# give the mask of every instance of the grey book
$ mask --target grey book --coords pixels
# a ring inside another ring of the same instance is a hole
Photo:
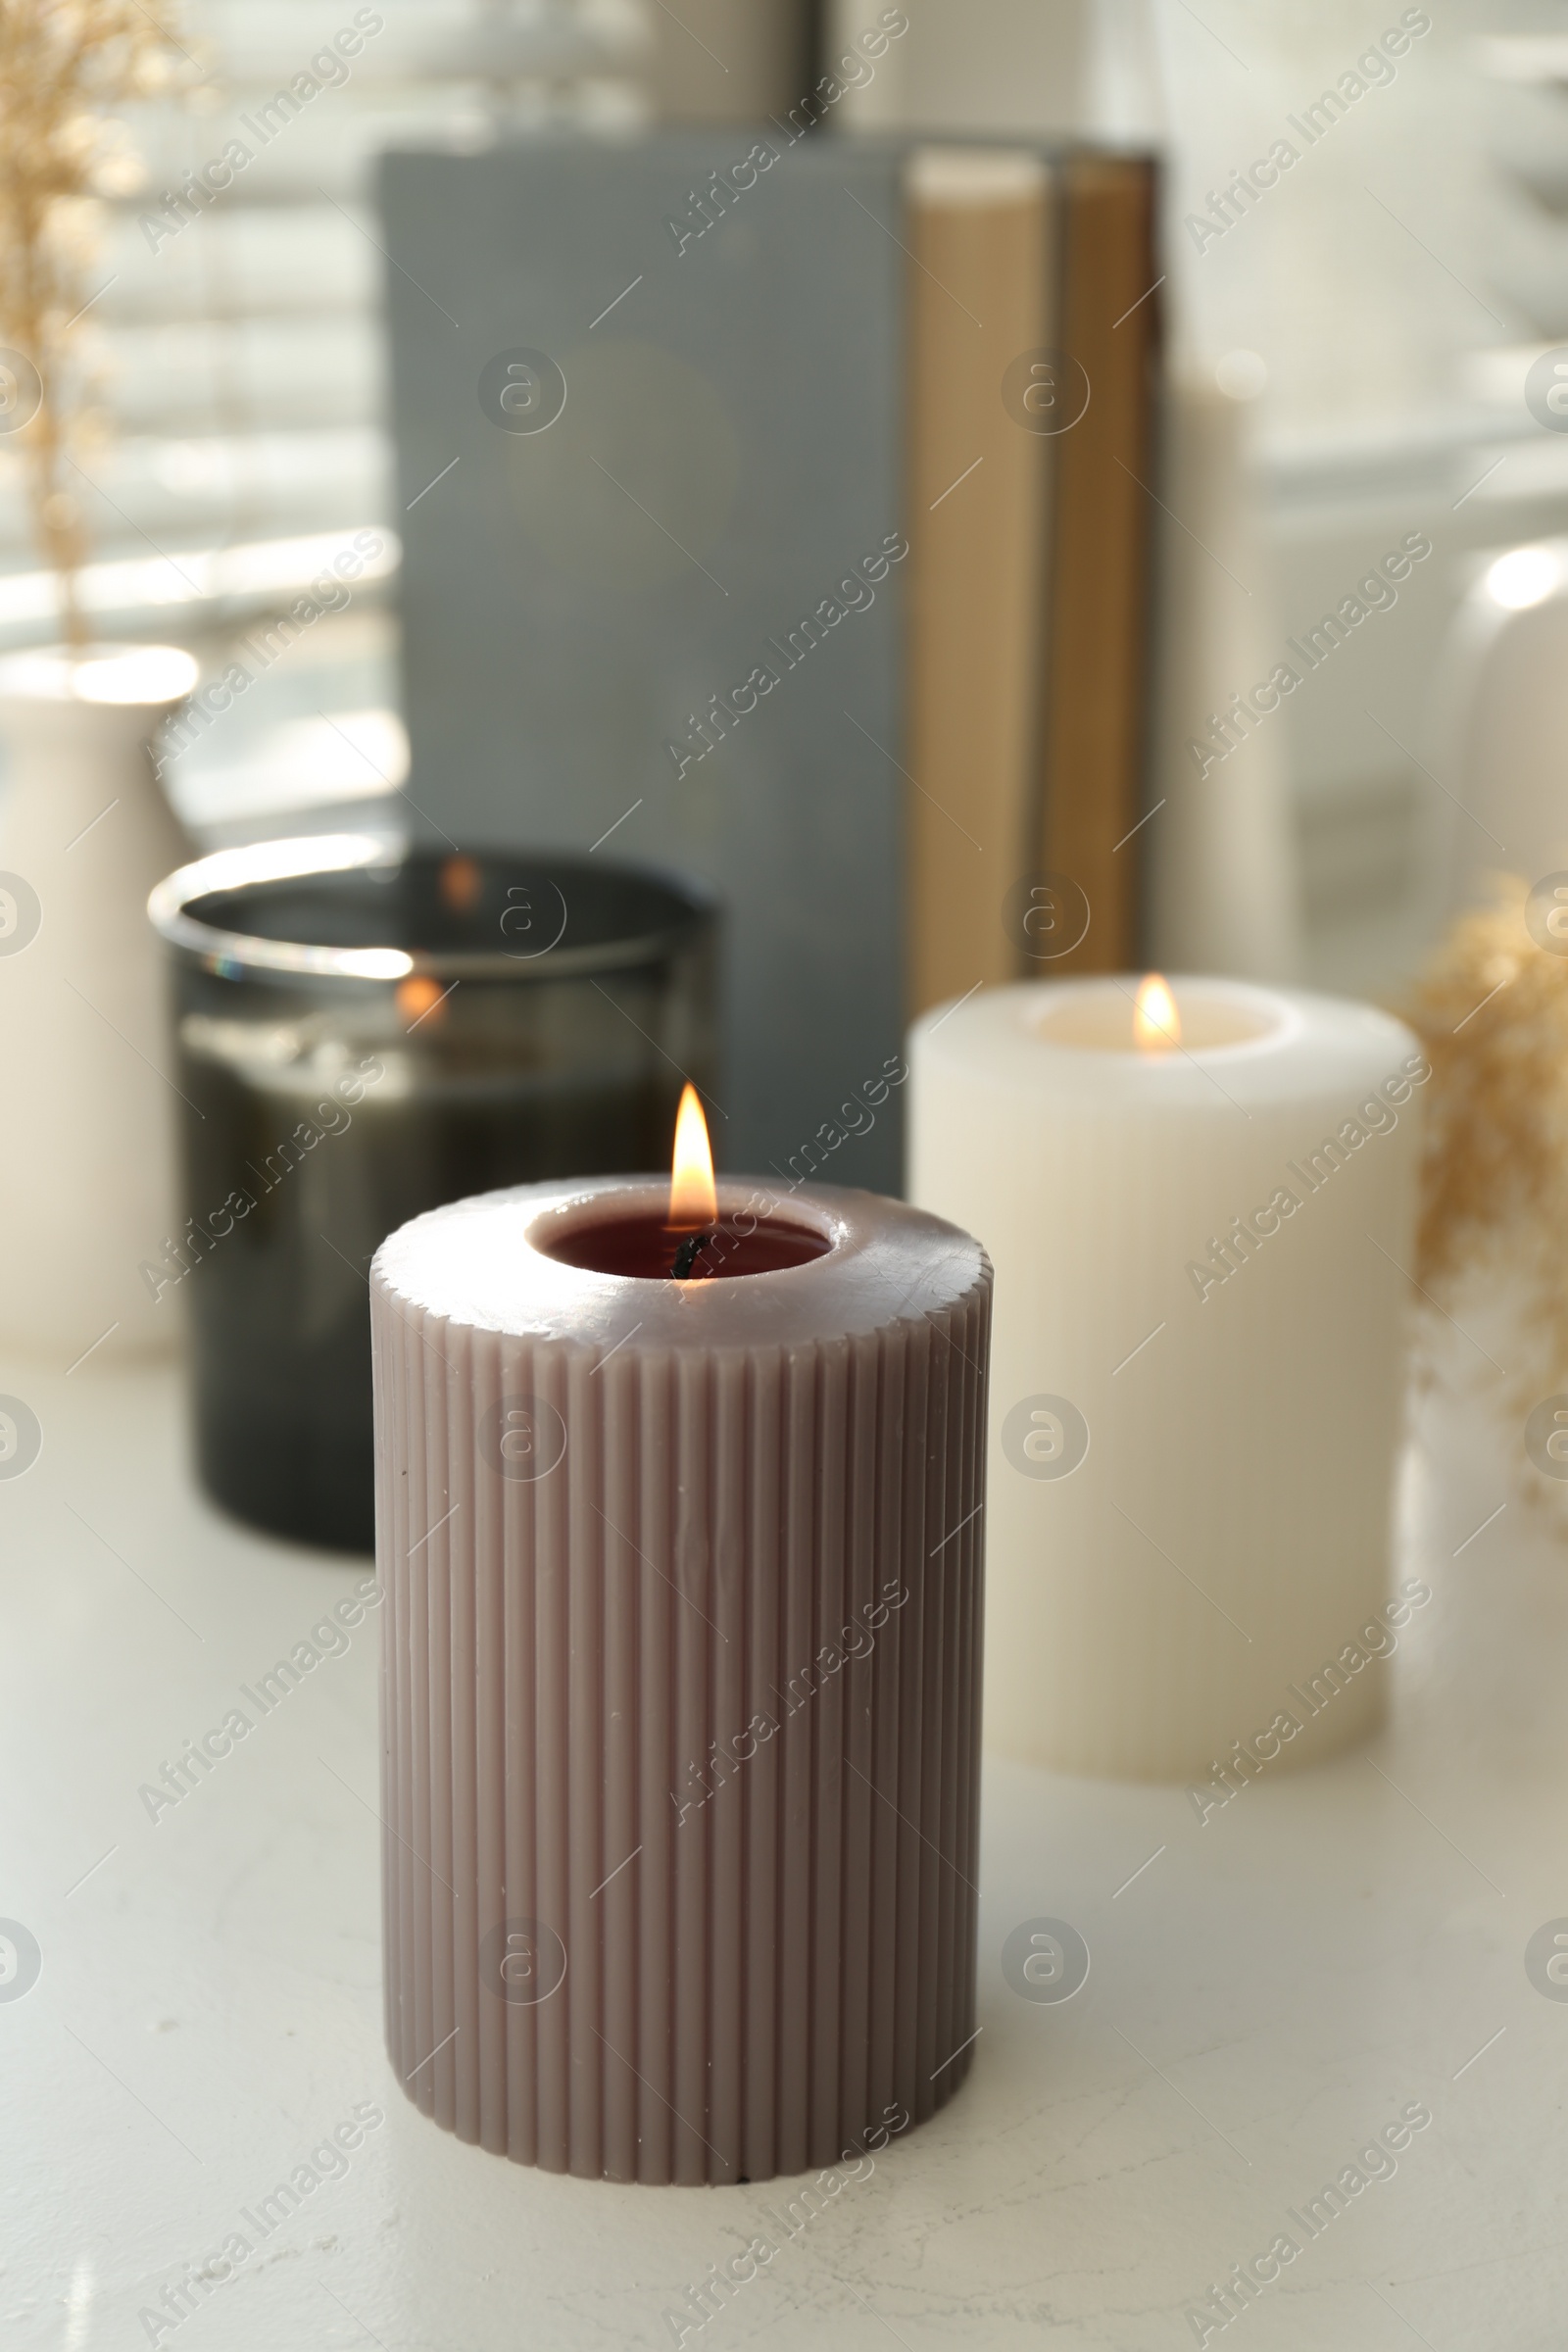
[[[414,800],[433,837],[619,855],[674,868],[712,886],[726,907],[723,1069],[711,1122],[723,1165],[897,1191],[902,1159],[900,1092],[887,1089],[902,1036],[905,408],[902,159],[895,149],[827,142],[768,123],[758,132],[663,135],[625,146],[557,142],[388,157],[383,176]]]

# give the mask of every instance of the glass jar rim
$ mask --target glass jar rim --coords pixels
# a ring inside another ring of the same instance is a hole
[[[272,938],[225,928],[190,912],[193,903],[257,885],[366,871],[394,872],[416,857],[438,855],[373,834],[332,834],[282,839],[215,851],[175,870],[155,887],[147,902],[148,916],[166,943],[210,968],[234,974],[246,969],[309,977],[393,984],[412,975],[547,982],[649,963],[673,951],[711,922],[714,905],[693,883],[651,868],[609,863],[603,870],[667,895],[670,914],[619,937],[578,947],[554,946],[519,956],[504,949],[356,947]],[[573,852],[522,852],[486,847],[466,854],[475,858],[581,863]]]

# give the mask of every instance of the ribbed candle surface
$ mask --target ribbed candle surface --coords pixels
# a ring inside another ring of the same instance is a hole
[[[602,1178],[488,1196],[421,1216],[383,1245],[371,1273],[383,1623],[383,1819],[386,2030],[392,2062],[412,2099],[461,2137],[547,2169],[643,2182],[729,2182],[828,2165],[903,2110],[916,2122],[950,2098],[967,2068],[973,2030],[981,1578],[990,1267],[978,1244],[944,1222],[877,1197],[824,1189],[787,1202],[743,1182],[719,1187],[720,1222],[770,1216],[827,1237],[826,1254],[771,1272],[683,1283],[595,1272],[552,1258],[541,1244],[600,1206],[659,1214],[668,1187]]]

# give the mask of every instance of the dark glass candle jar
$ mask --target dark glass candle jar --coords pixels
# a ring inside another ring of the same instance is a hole
[[[368,1269],[380,1241],[422,1210],[473,1194],[547,1177],[654,1170],[665,1163],[682,1080],[708,1086],[713,1059],[714,910],[685,885],[623,865],[513,852],[401,856],[368,837],[336,836],[218,853],[178,872],[154,891],[149,911],[171,949],[187,1222],[141,1270],[155,1296],[188,1301],[198,1471],[213,1499],[254,1526],[312,1544],[363,1551],[373,1547],[372,1421]]]

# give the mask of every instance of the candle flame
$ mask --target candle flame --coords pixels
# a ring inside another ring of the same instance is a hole
[[[1159,974],[1150,974],[1141,983],[1136,998],[1134,1015],[1134,1036],[1139,1049],[1149,1053],[1162,1053],[1180,1045],[1181,1035],[1180,1018],[1172,993],[1166,981]]]
[[[706,1121],[695,1088],[687,1082],[679,1103],[674,1138],[668,1222],[671,1227],[699,1229],[716,1221],[717,1207],[711,1152]]]
[[[444,1017],[442,1007],[445,994],[439,981],[432,976],[416,974],[402,979],[395,992],[395,1005],[406,1029],[412,1030],[434,1014],[434,1025],[439,1026]]]
[[[445,859],[438,870],[438,890],[444,905],[456,912],[465,912],[474,905],[483,888],[482,870],[474,858],[463,854],[457,854]]]

